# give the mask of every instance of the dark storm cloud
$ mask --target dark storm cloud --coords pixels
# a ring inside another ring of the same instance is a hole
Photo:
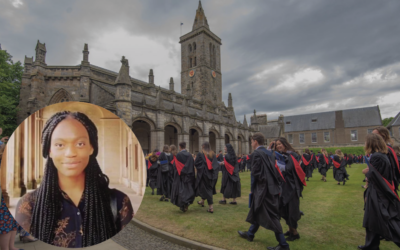
[[[382,96],[400,91],[400,28],[399,1],[319,1],[315,0],[293,1],[241,1],[225,0],[219,1],[203,0],[202,4],[211,30],[222,39],[222,63],[223,99],[227,105],[228,93],[232,93],[236,116],[241,121],[244,114],[251,114],[255,108],[259,112],[288,115],[376,105]],[[22,60],[24,55],[33,56],[37,38],[46,43],[48,63],[65,65],[79,64],[84,43],[95,46],[97,40],[104,34],[121,28],[134,35],[143,36],[163,44],[171,61],[180,61],[180,50],[176,49],[180,34],[180,25],[183,21],[182,34],[191,31],[197,7],[198,1],[171,0],[111,1],[102,0],[94,1],[23,1],[23,6],[16,8],[8,1],[0,0],[2,7],[0,11],[0,42],[17,60]],[[293,86],[278,88],[283,82],[310,68],[324,76],[311,83],[299,81]],[[147,79],[148,70],[152,65],[131,68],[132,78]],[[382,117],[399,111],[387,105],[382,109]],[[178,91],[180,86],[179,68],[172,73]],[[120,58],[111,55],[106,64],[119,64]],[[381,76],[367,82],[368,75],[374,72],[381,72]],[[268,71],[278,65],[276,70]],[[140,49],[132,45],[133,50]],[[167,87],[167,82],[161,85]]]

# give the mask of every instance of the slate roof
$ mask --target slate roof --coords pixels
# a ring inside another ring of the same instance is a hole
[[[280,136],[280,132],[281,130],[279,125],[259,125],[259,129],[262,134],[267,138],[276,138]]]
[[[343,110],[343,114],[344,126],[347,128],[352,127],[373,126],[381,126],[382,124],[380,112],[378,105],[373,107],[358,108],[356,109]]]
[[[324,112],[320,113],[308,114],[292,116],[288,116],[284,117],[285,132],[303,131],[316,130],[322,130],[331,129],[335,128],[335,111],[328,112]],[[317,122],[310,122],[314,119],[317,119]],[[290,125],[286,123],[290,121]]]
[[[285,132],[305,131],[316,130],[326,130],[335,128],[336,111],[330,111],[328,112],[324,112],[318,113],[289,116],[284,117]],[[375,106],[371,107],[359,108],[354,109],[344,110],[338,110],[342,112],[344,123],[344,127],[348,128],[352,127],[371,126],[381,126],[382,124],[379,106]],[[313,118],[317,120],[316,122],[312,122]],[[287,124],[288,121],[291,124]]]
[[[387,126],[388,128],[392,126],[400,126],[400,111],[392,120]]]
[[[118,72],[115,72],[101,67],[94,65],[91,64],[90,67],[93,67],[91,68],[96,69],[104,71],[110,74],[115,75],[117,76],[118,74]],[[149,84],[146,82],[142,81],[135,78],[130,77],[133,81],[144,84]]]

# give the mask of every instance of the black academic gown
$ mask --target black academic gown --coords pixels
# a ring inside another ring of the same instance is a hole
[[[250,170],[251,172],[251,159],[252,155],[247,155],[246,160],[247,170]],[[249,158],[247,161],[247,156]]]
[[[301,217],[300,210],[300,202],[299,198],[303,196],[302,195],[303,188],[306,184],[304,179],[305,175],[300,166],[296,172],[295,163],[293,159],[294,157],[297,162],[300,160],[300,156],[293,152],[287,152],[289,153],[284,153],[286,166],[285,171],[282,172],[283,176],[285,180],[282,185],[282,191],[280,199],[280,215],[285,219],[286,223],[289,227],[297,229],[298,223]],[[300,173],[297,172],[300,171]]]
[[[176,169],[176,165],[174,162],[174,180],[172,185],[171,198],[171,203],[179,207],[182,207],[186,205],[192,204],[195,198],[195,179],[194,162],[193,158],[191,154],[185,150],[183,150],[176,155],[176,159],[181,163],[185,164],[182,170],[180,175]]]
[[[398,190],[398,189],[400,182],[400,172],[399,167],[400,169],[399,160],[391,145],[387,144],[388,149],[388,153],[387,155],[391,166],[393,179],[396,190]]]
[[[223,175],[222,178],[221,188],[220,193],[222,193],[225,198],[234,198],[241,197],[241,186],[239,174],[239,165],[237,161],[237,158],[238,157],[234,156],[229,159],[233,159],[230,161],[226,160],[234,167],[234,170],[232,176],[227,170],[225,165],[221,165],[221,170]]]
[[[373,153],[370,159],[370,163],[369,172],[365,175],[368,179],[368,187],[364,193],[365,209],[363,225],[367,230],[375,233],[389,240],[399,244],[400,242],[400,201],[394,189],[394,185],[390,187],[393,183],[393,176],[391,164],[387,155],[380,153]]]
[[[352,156],[348,156],[347,160],[347,164],[350,165],[352,165],[353,164],[353,160]]]
[[[317,156],[319,160],[319,166],[318,170],[319,168],[319,173],[324,176],[326,177],[326,174],[329,168],[329,161],[329,157],[326,157],[326,158],[328,161],[327,163],[323,154],[318,154]]]
[[[195,185],[196,195],[203,199],[207,200],[209,205],[213,204],[213,195],[215,190],[214,181],[215,174],[218,170],[219,165],[215,155],[213,154],[206,156],[203,153],[199,152],[194,163],[197,170],[197,173]],[[209,169],[205,157],[208,157],[211,163],[211,169]]]
[[[158,157],[154,155],[153,155],[149,157],[149,163],[151,163],[151,167],[149,169],[148,167],[149,179],[149,186],[153,189],[157,188],[157,195],[160,195],[160,190],[158,187],[157,183],[159,167],[158,161]]]
[[[159,167],[157,181],[157,194],[165,196],[165,198],[170,198],[171,196],[172,181],[171,174],[172,167],[169,165],[171,165],[170,161],[172,161],[172,154],[167,154],[164,152],[162,152],[159,157],[159,161],[168,161],[167,166],[168,164],[168,171],[164,172],[162,172],[161,167]]]
[[[252,185],[251,206],[246,221],[252,224],[258,224],[265,228],[273,231],[277,233],[282,233],[282,227],[280,223],[279,196],[281,189],[280,184],[283,180],[275,166],[275,159],[272,155],[270,156],[265,152],[265,148],[259,148],[252,153],[252,171],[253,181]]]
[[[312,177],[313,170],[314,166],[315,157],[313,154],[313,156],[309,154],[303,154],[303,157],[310,163],[307,165],[303,162],[302,161],[301,166],[303,170],[306,174],[306,176],[307,178]],[[312,156],[312,160],[310,162],[310,160]]]
[[[339,168],[335,168],[337,167],[333,164],[333,171],[334,179],[339,182],[343,182],[345,179],[348,180],[349,180],[349,176],[347,173],[346,169],[347,161],[343,158],[341,161],[338,155],[334,155],[333,161],[334,161],[340,164]]]

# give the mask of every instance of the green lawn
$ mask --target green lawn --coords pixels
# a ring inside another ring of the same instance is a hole
[[[357,164],[347,169],[351,179],[344,185],[338,186],[333,177],[332,168],[328,171],[327,182],[322,182],[319,173],[315,170],[313,176],[304,188],[303,197],[300,201],[300,208],[305,214],[299,222],[298,231],[302,239],[290,243],[291,249],[307,250],[318,249],[357,249],[357,245],[364,244],[365,230],[362,226],[363,216],[363,191],[361,187],[364,176],[360,171],[367,166]],[[237,234],[238,230],[247,231],[250,225],[245,221],[248,211],[248,196],[250,189],[250,175],[248,171],[240,174],[242,186],[242,198],[238,198],[238,206],[217,204],[222,197],[219,193],[214,196],[214,214],[206,213],[207,206],[201,207],[197,205],[198,197],[185,214],[169,202],[159,202],[159,196],[151,196],[151,189],[147,187],[145,196],[135,218],[159,229],[203,243],[227,249],[266,249],[266,246],[273,246],[277,245],[273,232],[262,228],[257,233],[253,243],[241,238]],[[381,241],[381,250],[398,249],[393,242]],[[285,233],[287,231],[287,227],[283,219],[281,222]],[[217,191],[220,187],[220,178],[217,184]]]

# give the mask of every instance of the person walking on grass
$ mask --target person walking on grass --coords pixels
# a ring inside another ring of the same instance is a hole
[[[349,176],[347,173],[346,169],[346,165],[347,163],[341,150],[339,149],[338,149],[334,152],[336,153],[333,158],[332,161],[334,167],[333,168],[333,172],[334,178],[338,183],[339,186],[341,181],[342,183],[343,181],[343,185],[345,185],[346,180],[349,180]]]
[[[264,146],[264,135],[261,133],[255,133],[251,139],[251,144],[254,151],[252,154],[251,169],[252,167],[251,194],[250,209],[246,221],[251,223],[249,230],[244,232],[238,231],[239,236],[252,242],[260,226],[265,228],[274,232],[276,239],[279,243],[276,247],[268,247],[269,250],[275,250],[290,249],[288,244],[285,239],[280,221],[279,198],[281,190],[280,185],[284,180],[279,168],[275,167],[275,158],[270,150],[267,150]]]
[[[225,149],[226,154],[224,157],[224,161],[220,164],[223,175],[222,178],[220,194],[221,192],[223,195],[223,200],[219,200],[219,204],[226,204],[226,198],[233,198],[233,201],[228,204],[237,205],[236,198],[241,196],[241,186],[239,174],[239,166],[235,152],[231,144],[226,144]]]
[[[394,242],[400,248],[400,199],[395,190],[394,183],[394,176],[388,155],[388,149],[383,138],[376,134],[368,134],[366,137],[365,148],[366,154],[371,154],[367,168],[362,171],[367,176],[369,184],[367,189],[364,192],[364,213],[363,226],[366,230],[365,245],[358,246],[358,249],[369,250],[379,249],[380,242],[381,238]]]
[[[208,212],[213,214],[213,204],[214,178],[215,174],[218,170],[219,166],[215,153],[211,150],[209,142],[204,142],[202,145],[202,152],[198,153],[194,164],[197,170],[197,174],[195,187],[196,191],[196,196],[200,196],[201,201],[196,202],[203,207],[206,199],[209,206]]]

